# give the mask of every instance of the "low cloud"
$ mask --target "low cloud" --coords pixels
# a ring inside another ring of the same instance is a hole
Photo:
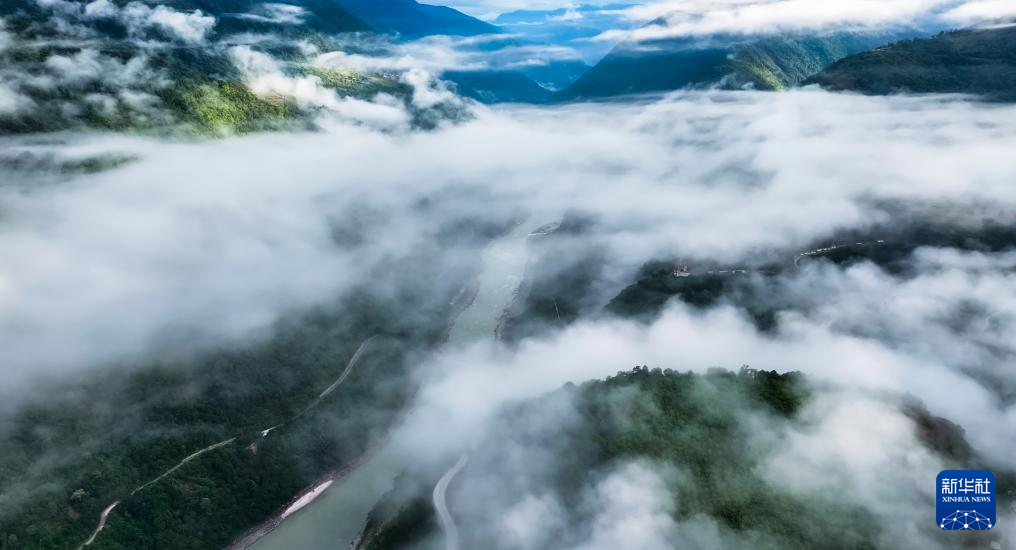
[[[305,9],[298,5],[279,3],[266,3],[261,5],[260,11],[256,13],[239,14],[237,17],[258,21],[280,24],[293,25],[302,23],[306,17],[308,13]]]
[[[377,118],[384,134],[337,119],[324,123],[322,134],[268,136],[197,145],[155,143],[143,140],[96,141],[92,150],[121,149],[143,157],[136,165],[28,196],[6,195],[7,229],[1,234],[3,323],[15,337],[2,343],[21,373],[105,361],[123,351],[138,352],[164,327],[196,325],[234,335],[269,322],[285,311],[323,299],[370,270],[370,263],[347,264],[327,240],[329,216],[343,208],[341,201],[325,211],[318,195],[339,196],[355,182],[358,200],[380,204],[395,217],[408,206],[389,201],[410,186],[415,196],[465,189],[485,200],[458,202],[453,214],[504,215],[518,211],[543,212],[540,224],[572,209],[598,220],[588,238],[600,240],[621,274],[653,256],[673,254],[733,263],[759,250],[795,251],[839,230],[883,222],[891,215],[877,206],[880,202],[966,205],[991,204],[1002,210],[1014,208],[1009,184],[1016,176],[1008,127],[1016,121],[1014,108],[941,98],[867,98],[810,90],[779,94],[743,93],[684,93],[656,103],[492,110],[473,105],[473,120],[422,134],[396,125],[409,116],[400,105],[382,100],[338,104],[350,118]],[[249,60],[254,85],[324,104],[334,101],[313,81],[287,80],[255,54]],[[407,73],[421,106],[443,98],[447,92],[425,87],[426,73]],[[320,285],[287,276],[261,264],[327,266],[300,272]],[[441,221],[405,217],[398,227],[418,236]],[[83,322],[104,336],[53,346],[76,332]],[[857,345],[865,362],[889,353],[862,340]],[[604,350],[612,371],[633,360]],[[821,329],[803,324],[801,338],[822,338]],[[378,238],[378,253],[405,243]],[[220,285],[237,279],[251,282],[226,292]],[[208,311],[249,311],[222,320]],[[766,352],[726,357],[732,365]],[[152,303],[153,310],[126,308],[127,303]],[[881,380],[889,370],[870,373]]]
[[[1016,1],[1010,0],[975,0],[966,2],[945,12],[942,17],[948,21],[965,26],[974,25],[980,23],[1011,19],[1016,16]]]
[[[171,38],[192,45],[203,44],[216,23],[215,17],[205,14],[200,9],[189,12],[179,11],[164,5],[159,5],[153,8],[147,4],[135,1],[121,7],[108,0],[94,0],[88,3],[63,0],[36,0],[40,6],[52,10],[55,24],[62,34],[87,36],[92,34],[88,28],[78,24],[87,21],[106,19],[116,19],[125,25],[132,36],[137,39],[147,39],[147,31],[154,29],[161,31]]]
[[[508,70],[566,60],[574,61],[581,58],[580,53],[571,48],[564,46],[513,43],[516,37],[509,35],[482,35],[474,37],[430,36],[407,42],[398,42],[373,39],[366,41],[347,38],[342,50],[322,54],[313,61],[317,65],[327,67],[338,67],[377,72],[419,70],[439,73],[448,71]]]
[[[623,10],[629,19],[653,22],[636,30],[619,29],[603,32],[593,40],[615,41],[624,40],[635,42],[690,36],[701,36],[719,34],[763,34],[793,32],[871,31],[913,26],[933,28],[959,24],[966,25],[1016,15],[1016,6],[1011,0],[877,0],[692,0],[679,2],[667,1],[646,4]]]

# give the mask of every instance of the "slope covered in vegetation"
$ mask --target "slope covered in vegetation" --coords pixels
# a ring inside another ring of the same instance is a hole
[[[177,354],[108,367],[87,379],[72,376],[45,395],[22,404],[0,426],[0,548],[7,550],[53,550],[78,548],[97,525],[101,511],[114,502],[120,502],[90,548],[128,550],[143,548],[221,548],[280,508],[324,474],[352,464],[378,442],[402,415],[419,381],[411,375],[417,357],[443,342],[455,312],[451,303],[471,274],[466,269],[457,279],[441,269],[433,248],[428,246],[378,269],[372,285],[328,306],[293,314],[261,337],[221,345],[182,357]],[[480,242],[503,229],[481,220],[459,218],[437,246],[456,246],[475,239]],[[414,265],[413,278],[403,277],[404,264]],[[364,237],[349,227],[349,240]],[[464,266],[478,260],[463,257]]]
[[[307,51],[329,47],[335,34],[370,30],[367,25],[333,3],[314,0],[285,6],[242,0],[219,2],[176,0],[153,6],[135,1],[49,4],[25,0],[12,0],[0,6],[0,23],[5,43],[0,50],[0,90],[6,99],[0,109],[0,133],[26,133],[88,128],[119,131],[182,130],[186,133],[224,134],[293,127],[304,122],[312,110],[298,105],[290,98],[254,94],[244,69],[235,60],[236,40],[253,40],[261,51],[299,67]],[[343,94],[360,97],[378,91],[376,83],[365,78],[329,86]]]
[[[808,81],[832,90],[856,91],[868,94],[913,93],[959,93],[978,94],[1001,100],[1016,100],[1016,26],[1008,25],[1002,27],[964,30],[943,33],[931,38],[900,41],[874,50],[861,53],[842,59]]]
[[[744,368],[737,373],[721,370],[697,374],[639,367],[610,378],[567,387],[545,397],[508,408],[478,450],[474,450],[449,497],[464,548],[513,548],[510,534],[493,526],[537,501],[536,509],[552,515],[563,514],[568,528],[545,535],[556,547],[577,548],[597,527],[597,508],[587,500],[589,489],[599,486],[616,492],[611,495],[597,493],[601,499],[617,498],[633,509],[625,511],[643,519],[662,512],[676,523],[688,522],[691,541],[751,548],[879,548],[881,526],[868,508],[834,495],[805,495],[770,480],[765,474],[770,454],[788,444],[781,433],[807,428],[809,421],[802,413],[814,396],[802,374],[754,371]],[[424,481],[406,477],[372,512],[358,550],[379,550],[439,546],[440,532],[428,498],[435,479]],[[965,443],[962,428],[931,415],[917,403],[899,405],[913,423],[914,436],[927,448],[945,459],[978,466]],[[639,508],[638,489],[608,481],[632,472],[658,477],[666,495],[652,511]],[[668,521],[655,515],[652,524]],[[670,540],[675,547],[681,547],[681,539]]]
[[[750,39],[718,36],[714,37],[670,39],[637,44],[623,44],[558,95],[560,99],[590,98],[667,91],[691,87],[717,86],[734,89],[748,87],[760,90],[781,90],[795,85],[837,60],[850,54],[884,44],[892,39],[886,34],[842,33],[824,36],[778,36]]]

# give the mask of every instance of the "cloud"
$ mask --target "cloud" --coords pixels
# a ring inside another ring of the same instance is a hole
[[[355,182],[358,189],[372,190],[363,200],[385,204],[411,181],[414,194],[469,190],[485,200],[458,202],[455,211],[487,216],[528,210],[550,222],[566,210],[582,211],[598,221],[588,238],[601,241],[621,274],[656,254],[672,254],[734,262],[758,250],[782,250],[786,255],[838,230],[884,222],[889,214],[878,207],[879,202],[919,204],[953,203],[958,208],[988,203],[1004,210],[1014,208],[1009,184],[1016,176],[1008,128],[1016,119],[1014,108],[941,98],[867,98],[810,90],[785,93],[685,93],[651,104],[614,104],[492,110],[474,105],[474,120],[425,133],[400,130],[391,136],[335,119],[319,135],[262,137],[190,146],[129,140],[97,141],[144,157],[136,165],[29,196],[9,197],[7,229],[0,234],[2,314],[8,357],[24,372],[92,363],[122,352],[137,353],[165,326],[206,325],[215,332],[235,336],[293,309],[324,299],[370,268],[340,269],[342,254],[327,243],[328,217],[313,196],[336,193]],[[800,361],[765,363],[769,368],[805,367],[808,345],[846,347],[859,353],[856,366],[882,384],[903,385],[887,371],[864,366],[867,361],[898,358],[861,338],[838,339],[802,322],[787,325],[802,340]],[[281,78],[261,56],[246,59],[255,85],[327,105],[334,101],[312,80]],[[397,105],[383,100],[339,103],[351,118],[389,118],[393,126],[407,116]],[[723,365],[770,356],[761,340],[755,353],[737,353],[703,333],[701,342],[715,342]],[[392,229],[422,236],[439,221],[409,216]],[[634,359],[603,349],[611,373]],[[266,265],[306,266],[302,277],[288,277]],[[241,279],[251,284],[224,291],[221,284]],[[94,334],[72,337],[84,322]],[[132,314],[127,303],[153,304]],[[416,98],[425,105],[434,100],[428,92]],[[382,239],[381,251],[399,243]],[[118,342],[94,348],[89,342]],[[288,214],[277,205],[292,203]]]
[[[35,104],[30,98],[20,93],[13,85],[4,82],[0,82],[0,115],[12,115],[31,108]]]
[[[847,503],[868,509],[879,526],[880,546],[888,548],[948,548],[934,530],[922,528],[929,522],[933,508],[909,503],[934,503],[936,475],[949,465],[933,454],[917,440],[915,426],[892,405],[868,396],[867,395],[821,395],[805,413],[806,429],[791,428],[762,466],[763,477],[791,494],[807,498],[816,495],[825,495],[824,500],[830,503]]]
[[[140,29],[155,27],[184,42],[194,44],[204,43],[208,34],[216,24],[215,17],[204,15],[199,9],[189,13],[182,12],[160,5],[153,9],[146,5],[136,2],[132,2],[123,8],[122,17],[132,29]]]
[[[114,4],[108,0],[94,0],[84,6],[83,13],[86,18],[113,18],[117,16],[119,12],[119,8]]]
[[[968,26],[980,23],[1006,19],[1016,16],[1016,0],[975,0],[966,2],[943,13],[943,19],[962,25]]]
[[[284,73],[282,67],[270,56],[246,46],[235,46],[230,49],[230,55],[237,67],[246,74],[247,83],[253,92],[263,97],[282,96],[293,100],[302,107],[327,109],[347,121],[365,123],[375,128],[389,130],[407,127],[412,120],[400,102],[390,95],[380,94],[371,101],[339,96],[337,92],[326,87],[317,75],[290,76]],[[420,81],[421,86],[428,84]]]
[[[623,10],[629,19],[654,22],[635,30],[622,29],[605,31],[593,40],[612,40],[645,41],[687,36],[700,36],[716,34],[763,34],[785,32],[815,32],[880,30],[903,26],[940,25],[960,22],[967,24],[1014,14],[1013,3],[1009,1],[905,0],[688,0],[650,3]]]
[[[688,92],[616,103],[491,109],[457,99],[434,75],[452,66],[489,67],[462,42],[438,39],[402,45],[382,44],[366,53],[330,52],[313,59],[317,68],[349,67],[386,73],[414,90],[407,102],[383,93],[368,99],[341,98],[321,81],[246,45],[227,51],[255,93],[319,111],[315,132],[264,135],[197,143],[120,136],[68,135],[46,142],[29,138],[4,138],[4,160],[35,154],[70,161],[124,153],[139,160],[116,170],[73,176],[19,173],[0,164],[0,349],[4,350],[3,388],[25,388],[38,376],[82,376],[99,365],[128,364],[225,343],[247,344],[263,336],[276,321],[341,298],[415,250],[433,250],[435,262],[452,270],[479,252],[472,243],[446,249],[437,235],[461,218],[516,219],[534,227],[573,211],[594,221],[579,243],[602,246],[612,279],[603,286],[617,291],[644,260],[662,256],[731,263],[757,257],[786,258],[816,240],[887,224],[898,211],[958,212],[967,219],[1016,220],[1014,134],[1016,108],[957,97],[863,97],[806,89],[783,94]],[[922,520],[905,506],[926,497],[921,480],[941,465],[914,437],[913,424],[894,407],[904,392],[915,395],[934,412],[962,424],[974,449],[1000,464],[1011,465],[1015,443],[996,434],[1016,432],[1016,410],[1005,396],[1016,355],[1016,255],[926,248],[912,256],[907,274],[891,273],[868,263],[841,269],[816,262],[770,283],[752,279],[781,310],[775,330],[762,332],[733,297],[703,311],[674,301],[649,323],[595,317],[507,348],[488,341],[445,348],[421,361],[419,401],[393,441],[420,462],[437,463],[480,442],[505,404],[554,391],[567,382],[603,377],[637,364],[703,371],[714,366],[804,371],[822,389],[801,429],[763,424],[758,446],[774,436],[786,444],[763,462],[766,479],[808,496],[835,489],[855,498],[878,493],[898,508],[880,519],[912,527]],[[562,548],[671,547],[752,547],[708,517],[675,519],[670,483],[681,483],[681,473],[655,463],[620,464],[584,489],[583,503],[590,516]],[[0,82],[0,112],[24,109],[21,87],[88,89],[87,102],[107,111],[117,102],[149,110],[157,98],[131,83],[160,79],[141,56],[123,62],[88,48],[47,57],[33,78]],[[555,495],[528,487],[491,525],[508,547],[540,547],[570,527],[570,510]],[[128,6],[119,12],[98,0],[76,10],[54,1],[46,4],[70,17],[128,17],[140,31],[155,26],[189,45],[205,41],[215,20],[200,14]],[[703,19],[701,24],[798,25],[849,21],[879,25],[886,13],[843,11],[825,15],[782,7],[784,18],[755,19],[744,1]],[[467,108],[473,116],[423,132],[410,125],[416,109]],[[350,217],[367,220],[354,245],[336,236]],[[558,409],[546,429],[558,430],[575,416]],[[882,7],[904,19],[913,2]],[[90,89],[106,81],[114,90]]]
[[[618,548],[637,548],[649,550],[666,550],[674,547],[676,526],[671,516],[674,511],[674,503],[670,491],[662,478],[651,468],[636,462],[622,466],[602,479],[588,497],[599,511],[592,523],[592,535],[581,547],[591,550],[606,550]]]
[[[251,13],[237,15],[241,18],[265,22],[280,24],[293,25],[302,23],[306,17],[308,13],[303,7],[291,4],[279,3],[265,3],[261,5],[261,13]]]
[[[65,0],[35,0],[41,7],[51,9],[54,15],[52,20],[62,35],[70,35],[89,36],[94,34],[88,27],[80,26],[79,22],[101,19],[117,19],[127,27],[130,34],[136,38],[145,38],[148,30],[158,29],[173,39],[190,44],[203,44],[216,23],[215,17],[204,14],[200,9],[189,12],[179,11],[164,5],[159,5],[154,8],[146,4],[134,1],[120,7],[109,0],[94,0],[88,3],[72,2]]]
[[[321,54],[313,61],[316,65],[324,67],[352,68],[363,71],[380,72],[423,70],[436,74],[449,71],[510,70],[525,66],[542,65],[563,60],[577,60],[581,57],[575,49],[566,46],[502,43],[516,39],[511,35],[483,35],[474,37],[431,36],[408,42],[389,42],[374,40],[365,43],[346,38],[347,42],[342,49]],[[490,44],[496,44],[497,48],[489,48]]]

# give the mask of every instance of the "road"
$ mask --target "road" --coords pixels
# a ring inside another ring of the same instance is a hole
[[[317,398],[290,420],[291,421],[301,416],[315,407],[325,398],[341,385],[351,373],[354,368],[371,343],[377,339],[377,334],[363,341],[348,362],[346,367],[337,379],[329,386],[325,390],[321,392]]]
[[[432,497],[434,507],[438,515],[440,525],[445,534],[445,546],[446,550],[458,550],[459,545],[457,528],[453,518],[448,509],[447,504],[446,492],[450,484],[458,473],[465,465],[469,455],[462,455],[459,459],[442,477],[435,486]]]
[[[208,446],[195,452],[181,460],[178,464],[169,469],[162,474],[146,483],[134,489],[130,494],[132,495],[163,479],[189,462],[205,453],[227,445],[236,440],[236,436],[228,439]]]
[[[79,548],[79,550],[93,543],[97,536],[105,527],[108,516],[112,511],[121,501],[115,501],[101,512],[99,522],[96,528],[91,535]]]
[[[378,336],[374,335],[363,341],[350,359],[343,371],[335,381],[318,395],[314,400],[299,413],[287,420],[259,432],[262,437],[266,437],[272,431],[298,418],[316,406],[343,383],[350,374],[368,347]],[[238,437],[234,437],[215,443],[197,451],[187,456],[174,466],[155,478],[137,487],[130,492],[132,496],[165,478],[191,461],[208,452],[233,443]],[[105,526],[108,516],[121,501],[111,503],[101,514],[99,524],[88,540],[81,545],[79,549],[91,544]]]

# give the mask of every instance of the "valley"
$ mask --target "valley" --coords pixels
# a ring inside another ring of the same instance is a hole
[[[9,0],[0,8],[0,550],[244,549],[599,550],[846,548],[941,550],[1016,545],[1016,284],[1016,110],[1011,81],[1015,12],[998,3],[845,0],[835,9],[810,1],[572,3],[505,0],[285,0]],[[936,474],[989,470],[997,479],[991,530],[947,534],[936,512]]]

